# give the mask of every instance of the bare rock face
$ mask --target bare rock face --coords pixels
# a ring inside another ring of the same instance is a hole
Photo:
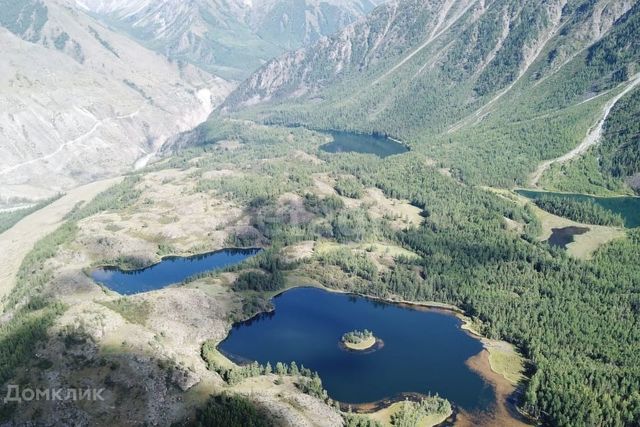
[[[629,186],[635,190],[636,192],[640,192],[640,173],[637,173],[632,176],[627,178],[627,182]]]
[[[397,105],[412,105],[415,90],[404,93],[402,87],[459,86],[466,89],[465,96],[469,99],[501,91],[513,84],[536,64],[536,78],[542,78],[552,73],[606,35],[614,25],[634,4],[630,1],[595,1],[588,6],[580,7],[565,0],[516,4],[507,1],[393,0],[377,8],[369,15],[331,36],[322,38],[314,45],[290,52],[270,61],[236,88],[221,106],[221,111],[233,111],[256,105],[295,100],[313,102],[340,103],[350,93],[351,109],[371,110],[372,120],[385,109],[393,109],[393,103],[386,96],[391,91],[396,92],[389,97],[401,97]],[[359,99],[363,93],[371,95],[371,99]]]
[[[109,0],[75,0],[78,6],[114,25],[145,45],[170,58],[187,62],[228,79],[240,81],[265,62],[284,51],[315,42],[321,37],[335,32],[368,13],[380,0],[252,0],[193,0],[189,1],[177,0],[139,0],[131,1]]]
[[[22,198],[39,198],[51,195],[81,183],[116,174],[144,164],[170,136],[193,127],[202,122],[232,87],[228,82],[191,66],[180,67],[137,43],[109,29],[63,0],[29,1],[22,3],[19,10],[5,9],[0,20],[0,42],[4,54],[0,66],[0,199],[0,203]]]

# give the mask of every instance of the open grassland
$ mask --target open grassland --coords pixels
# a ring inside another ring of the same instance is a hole
[[[537,241],[547,241],[552,234],[554,228],[561,228],[573,226],[582,227],[586,227],[589,229],[586,233],[574,236],[574,241],[567,245],[567,253],[572,256],[579,259],[586,260],[591,259],[596,251],[604,245],[625,235],[625,229],[620,227],[606,226],[586,224],[581,223],[552,214],[538,207],[525,197],[514,192],[505,189],[487,188],[488,191],[493,192],[521,206],[528,205],[535,214],[540,223],[540,232],[537,237]],[[520,227],[516,225],[513,225],[513,221],[509,220],[506,227],[512,230]]]
[[[22,219],[6,231],[0,234],[0,253],[12,255],[6,256],[0,264],[0,299],[9,294],[15,284],[15,278],[23,258],[29,252],[36,242],[60,226],[64,220],[66,215],[74,209],[78,203],[87,202],[98,194],[121,180],[121,178],[113,178],[85,185],[72,190],[57,200],[45,206]]]
[[[532,208],[541,222],[542,232],[539,237],[540,242],[546,240],[551,236],[553,228],[561,228],[573,226],[584,227],[590,228],[587,232],[583,234],[574,236],[574,241],[567,245],[567,253],[579,259],[590,259],[596,250],[602,246],[613,240],[623,237],[625,234],[624,228],[616,227],[584,224],[551,214],[537,207]]]
[[[396,402],[388,406],[373,413],[365,415],[369,418],[379,423],[384,427],[390,427],[394,424],[391,423],[392,416],[402,409],[404,402]],[[433,427],[445,421],[452,413],[448,413],[446,414],[429,414],[420,417],[415,427]]]

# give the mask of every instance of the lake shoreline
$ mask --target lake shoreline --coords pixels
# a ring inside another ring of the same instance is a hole
[[[320,284],[292,285],[274,293],[269,297],[270,301],[290,290],[302,288],[317,288],[329,292],[360,297],[370,300],[418,310],[443,312],[454,316],[461,321],[460,328],[468,335],[480,341],[482,345],[482,350],[467,360],[467,365],[482,377],[496,392],[496,406],[500,413],[494,414],[502,420],[510,419],[514,425],[524,426],[531,425],[524,422],[525,416],[517,407],[517,403],[513,397],[521,392],[520,387],[515,386],[501,374],[493,369],[489,360],[489,355],[492,348],[504,345],[512,346],[505,341],[495,340],[485,337],[474,329],[472,319],[466,315],[465,311],[454,305],[432,301],[420,302],[377,297],[339,289],[329,288]],[[356,404],[337,401],[341,408],[350,408],[357,413],[366,414],[376,412],[411,396],[417,400],[425,396],[418,393],[408,392],[376,401]],[[458,425],[457,418],[461,419],[464,426],[471,414],[464,412],[452,401],[453,412],[438,425]],[[275,311],[275,306],[269,310],[259,312],[242,321],[232,323],[232,325],[248,322],[265,313],[271,313]],[[219,349],[220,344],[228,337],[231,327],[226,336],[216,346],[219,352],[232,363],[237,364],[233,359],[239,359]],[[500,390],[510,390],[507,392],[497,393]],[[472,359],[479,363],[471,364]],[[489,408],[490,411],[497,408]]]
[[[179,286],[204,275],[215,273],[236,265],[260,253],[264,249],[255,247],[253,248],[225,248],[213,251],[187,256],[177,256],[169,255],[162,257],[161,261],[142,268],[125,269],[115,266],[108,266],[83,269],[84,274],[95,284],[121,295],[130,295],[149,292],[169,287]]]
[[[183,259],[187,260],[199,257],[203,257],[231,250],[238,250],[255,251],[256,254],[265,249],[262,247],[236,247],[230,246],[225,248],[189,255],[183,255],[173,254],[173,253],[161,256],[158,261],[135,268],[127,268],[117,264],[101,264],[99,263],[93,266],[83,269],[86,275],[87,271],[92,272],[99,269],[113,269],[125,273],[129,273],[141,271],[154,267],[163,262],[168,260]],[[92,276],[88,274],[90,278]]]
[[[520,191],[524,191],[542,193],[558,194],[565,195],[578,195],[591,197],[598,198],[640,198],[640,196],[635,194],[623,194],[601,195],[593,194],[589,193],[573,192],[557,190],[550,190],[539,188],[517,187],[512,187],[510,191],[516,192]]]
[[[344,341],[339,341],[338,345],[341,350],[361,354],[369,354],[376,351],[381,350],[384,346],[384,342],[381,338],[374,337],[374,341],[365,347],[361,348],[352,346],[348,343],[342,342]]]

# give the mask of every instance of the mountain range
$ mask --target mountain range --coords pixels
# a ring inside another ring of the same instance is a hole
[[[607,103],[627,88],[634,90],[640,52],[639,33],[640,5],[630,1],[493,1],[404,0],[389,2],[375,9],[368,17],[311,46],[290,52],[267,63],[234,90],[219,109],[219,113],[271,123],[300,124],[315,128],[327,128],[392,135],[405,141],[430,159],[440,163],[463,181],[502,186],[526,185],[540,162],[558,157],[578,146],[607,110]]]
[[[0,204],[11,205],[24,200],[45,198],[81,183],[121,173],[144,164],[171,136],[190,129],[202,122],[240,80],[263,62],[291,47],[310,42],[355,20],[375,5],[367,1],[328,2],[320,1],[291,2],[265,1],[253,4],[236,1],[142,1],[0,0],[0,43],[3,48],[0,83],[0,150]]]
[[[161,53],[174,60],[193,64],[230,80],[241,80],[265,62],[287,50],[315,42],[321,37],[337,31],[373,9],[376,0],[253,0],[171,0],[158,2],[149,0],[126,1],[118,0],[77,0],[79,6],[106,23],[122,30],[146,46]]]

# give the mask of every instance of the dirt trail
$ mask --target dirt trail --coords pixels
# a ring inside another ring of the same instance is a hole
[[[10,166],[0,171],[0,176],[16,170],[22,167],[36,163],[48,160],[62,152],[66,148],[79,142],[87,138],[104,125],[105,123],[116,120],[121,120],[134,117],[139,114],[139,110],[134,112],[126,115],[120,115],[113,118],[109,117],[97,120],[94,124],[91,129],[79,136],[71,140],[64,142],[56,149],[52,152],[43,156],[31,159],[21,163]],[[80,111],[83,114],[95,119],[95,116],[89,114],[91,113],[84,113]]]
[[[636,87],[640,82],[640,74],[636,74],[633,78],[627,85],[623,91],[611,99],[604,107],[602,117],[594,127],[589,130],[586,136],[579,145],[567,153],[557,158],[545,161],[541,163],[531,177],[530,185],[534,187],[538,186],[539,181],[546,170],[554,163],[564,163],[584,153],[593,146],[600,140],[605,122],[612,109],[620,99]]]
[[[123,178],[117,177],[94,182],[73,189],[56,201],[25,217],[11,228],[0,235],[0,276],[0,299],[9,293],[15,284],[15,277],[23,259],[38,240],[55,230],[63,221],[64,216],[80,201],[89,201],[99,193],[119,182]]]

